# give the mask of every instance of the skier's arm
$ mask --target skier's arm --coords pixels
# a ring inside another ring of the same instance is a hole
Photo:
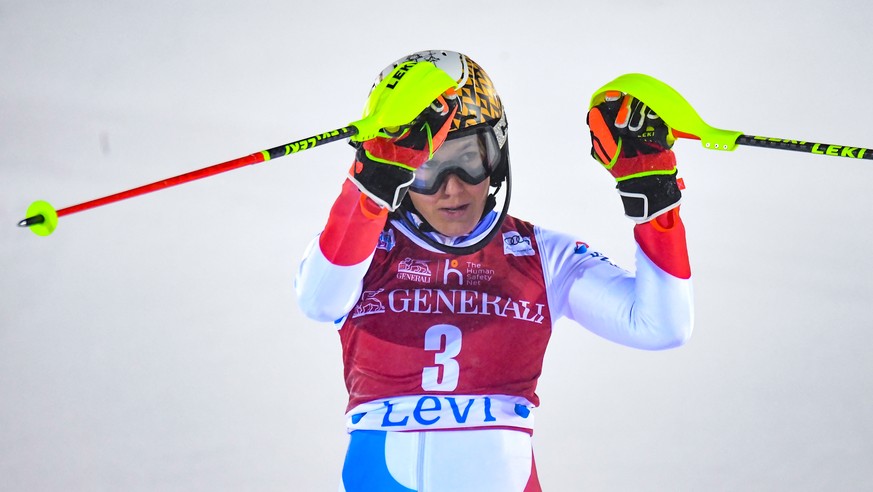
[[[322,321],[335,321],[350,311],[361,294],[362,282],[372,260],[380,232],[384,227],[389,210],[396,210],[413,180],[415,170],[430,158],[445,139],[453,117],[459,105],[454,89],[450,89],[427,108],[407,127],[399,130],[399,135],[384,135],[364,142],[358,146],[353,163],[340,195],[334,203],[324,230],[308,247],[300,266],[295,283],[299,304],[304,313],[311,318]],[[410,86],[404,86],[409,90],[415,90]]]
[[[654,224],[646,223],[635,226],[637,245],[635,254],[636,272],[632,274],[613,264],[609,258],[569,236],[541,229],[538,234],[548,283],[550,306],[555,318],[566,317],[577,322],[590,331],[606,339],[631,347],[652,350],[666,349],[682,345],[691,334],[693,319],[692,289],[685,245],[684,228],[676,212],[670,212]],[[665,231],[661,224],[673,221]]]
[[[614,176],[627,216],[638,222],[633,231],[636,242],[636,274],[632,275],[618,268],[602,255],[588,251],[580,254],[577,247],[570,256],[568,247],[546,247],[544,260],[554,279],[553,290],[559,312],[605,338],[630,346],[647,349],[665,349],[683,344],[690,336],[693,324],[693,301],[684,226],[679,215],[680,187],[676,178],[675,156],[670,149],[672,140],[669,127],[640,101],[623,94],[607,94],[604,100],[592,109],[588,118],[592,139],[592,155]]]
[[[308,317],[321,321],[334,321],[346,314],[354,305],[360,295],[361,283],[373,257],[379,234],[386,222],[388,210],[381,207],[360,192],[350,180],[345,180],[340,194],[333,205],[323,232],[311,242],[299,267],[295,285],[300,307]]]

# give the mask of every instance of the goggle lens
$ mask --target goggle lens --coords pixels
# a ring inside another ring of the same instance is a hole
[[[480,183],[489,177],[491,173],[499,162],[500,152],[496,138],[490,126],[473,128],[469,131],[458,132],[454,135],[450,134],[448,138],[437,151],[432,158],[416,170],[415,177],[410,189],[417,193],[430,195],[436,193],[440,188],[448,175],[454,174],[468,184],[475,185]]]

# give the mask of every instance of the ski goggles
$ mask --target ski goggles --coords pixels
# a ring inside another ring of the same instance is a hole
[[[489,176],[500,161],[501,153],[493,129],[488,125],[481,125],[460,131],[451,132],[446,140],[430,159],[415,171],[414,180],[409,189],[417,193],[428,195],[436,194],[449,174],[454,174],[467,183],[473,185],[479,184]]]

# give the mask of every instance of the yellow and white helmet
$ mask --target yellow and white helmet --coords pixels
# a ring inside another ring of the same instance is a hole
[[[497,204],[497,195],[503,188],[502,209],[499,219],[494,221],[492,232],[476,245],[464,248],[453,248],[427,241],[445,252],[464,253],[481,249],[499,229],[508,210],[511,185],[507,133],[508,126],[503,104],[489,76],[481,66],[465,54],[447,50],[427,50],[413,53],[401,58],[384,68],[377,77],[374,86],[387,76],[400,64],[409,61],[427,61],[444,71],[457,82],[460,106],[451,124],[447,141],[476,133],[483,140],[483,148],[489,149],[486,162],[490,185],[495,190],[490,195],[484,214],[491,212]],[[395,215],[405,220],[408,213],[416,213],[408,196]],[[413,229],[428,231],[426,221]],[[415,223],[423,222],[419,216]],[[426,164],[422,169],[422,175],[426,170]],[[416,182],[411,189],[416,191]]]

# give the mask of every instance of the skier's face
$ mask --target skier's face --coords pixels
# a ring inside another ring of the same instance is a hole
[[[468,234],[476,227],[483,213],[489,189],[489,180],[483,178],[478,184],[471,184],[463,180],[454,172],[446,176],[435,193],[426,195],[410,190],[409,195],[415,207],[425,220],[441,234],[452,237]],[[453,155],[462,156],[471,152],[479,153],[479,147],[476,139],[463,139],[447,140],[436,153],[435,157],[448,158]]]
[[[486,180],[476,185],[471,185],[463,181],[456,174],[451,174],[445,180],[438,191],[431,195],[425,195],[413,192],[408,192],[415,207],[427,222],[443,235],[453,237],[469,234],[476,227],[484,211],[490,183]]]

